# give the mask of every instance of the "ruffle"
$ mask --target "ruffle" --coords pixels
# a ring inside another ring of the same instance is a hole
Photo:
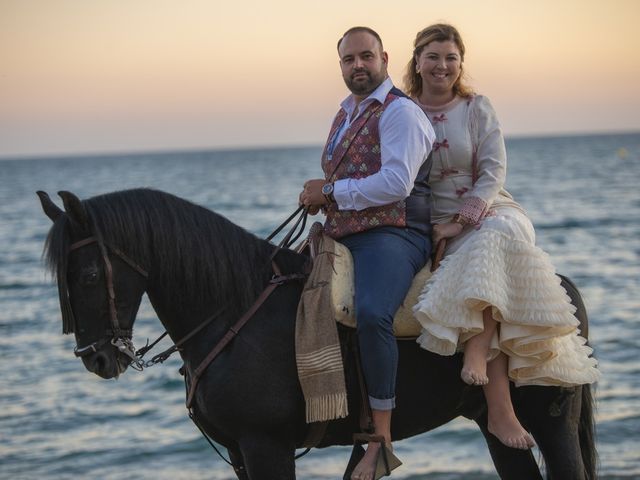
[[[436,271],[427,282],[414,308],[414,314],[424,329],[417,341],[425,349],[443,355],[451,355],[462,349],[466,341],[483,330],[482,310],[491,305],[494,318],[500,322],[500,328],[492,340],[489,359],[493,358],[501,351],[509,356],[509,377],[518,385],[554,385],[569,386],[596,382],[599,377],[596,360],[590,356],[592,351],[578,331],[579,322],[574,315],[575,309],[546,253],[531,243],[511,236],[499,229],[487,228],[487,222],[478,230],[473,232],[455,252],[445,257]]]

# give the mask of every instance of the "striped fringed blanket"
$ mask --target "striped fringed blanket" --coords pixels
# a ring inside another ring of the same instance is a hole
[[[315,255],[312,271],[306,283],[298,306],[295,337],[296,358],[298,374],[306,404],[306,423],[342,418],[348,416],[346,387],[340,346],[328,280],[331,274],[335,241],[320,232],[311,234],[309,239],[313,257]]]

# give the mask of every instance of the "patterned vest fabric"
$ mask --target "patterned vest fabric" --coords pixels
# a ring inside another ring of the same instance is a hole
[[[347,114],[342,108],[335,117],[322,157],[322,166],[326,179],[331,182],[347,178],[360,179],[378,172],[381,168],[381,153],[379,129],[379,120],[387,106],[400,97],[391,91],[387,96],[384,103],[374,102],[368,106],[364,113],[352,123],[334,148],[332,155],[329,154],[330,143],[345,120]],[[331,204],[326,211],[327,216],[324,228],[326,234],[335,239],[381,226],[391,226],[402,227],[406,226],[406,216],[405,199],[391,204],[377,207],[370,207],[360,211],[352,210],[339,210],[335,204]]]

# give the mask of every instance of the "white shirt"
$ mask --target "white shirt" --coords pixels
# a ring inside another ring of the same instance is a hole
[[[361,210],[369,207],[385,205],[399,201],[409,196],[419,169],[430,153],[435,137],[435,132],[423,111],[410,99],[402,97],[389,104],[380,118],[379,125],[381,156],[381,169],[376,173],[362,179],[341,179],[334,182],[334,196],[339,210]],[[378,88],[356,106],[352,94],[340,104],[348,116],[337,134],[334,145],[338,145],[341,138],[350,126],[366,109],[373,101],[383,103],[393,86],[391,79],[387,78]]]

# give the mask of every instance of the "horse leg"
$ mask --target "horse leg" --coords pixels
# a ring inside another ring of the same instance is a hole
[[[522,404],[526,421],[544,457],[548,476],[550,480],[584,480],[588,478],[583,460],[580,442],[579,429],[582,401],[582,387],[565,388],[553,387],[520,387],[529,389],[526,393],[522,391]]]
[[[236,448],[228,448],[227,450],[234,470],[239,480],[250,480],[245,466],[243,457],[240,451]]]
[[[504,444],[488,431],[488,419],[486,410],[482,415],[475,419],[483,434],[487,443],[494,465],[498,474],[502,480],[519,480],[523,479],[532,480],[541,480],[543,479],[536,461],[531,450],[522,450],[508,447]]]
[[[246,468],[246,478],[250,480],[295,480],[295,442],[284,439],[280,436],[273,433],[268,433],[260,434],[255,432],[250,435],[239,440],[240,451]]]
[[[364,457],[365,449],[359,444],[354,444],[351,455],[344,473],[343,476],[343,480],[350,480],[354,470],[360,461]]]

